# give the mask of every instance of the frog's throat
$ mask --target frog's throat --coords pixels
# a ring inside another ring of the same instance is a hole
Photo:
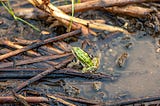
[[[94,57],[92,60],[92,64],[93,62],[94,66],[99,67],[100,61],[101,60],[97,57]]]

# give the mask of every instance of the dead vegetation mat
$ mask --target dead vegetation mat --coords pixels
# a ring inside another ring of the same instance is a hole
[[[137,34],[141,34],[144,36],[149,36],[156,39],[160,37],[160,4],[159,0],[81,0],[81,2],[74,5],[74,17],[71,16],[72,12],[72,8],[71,1],[64,1],[56,0],[58,1],[40,0],[11,0],[10,3],[16,15],[33,24],[41,30],[39,32],[29,26],[19,21],[14,20],[12,16],[11,16],[0,3],[0,92],[0,104],[12,106],[12,105],[37,106],[65,105],[69,106],[84,105],[126,105],[139,103],[145,105],[145,102],[150,103],[148,106],[152,104],[159,104],[159,102],[152,102],[160,99],[160,96],[147,97],[125,100],[120,100],[117,102],[112,103],[102,98],[98,99],[83,97],[80,94],[80,89],[68,82],[74,80],[78,82],[80,80],[86,82],[84,86],[91,83],[94,87],[94,89],[98,89],[100,82],[116,81],[119,76],[101,72],[89,73],[83,73],[79,70],[83,68],[67,66],[76,59],[75,58],[71,51],[72,46],[78,46],[86,50],[89,50],[95,46],[92,42],[95,41],[99,42],[104,41],[110,42],[114,37],[118,37],[122,34],[132,36]],[[1,3],[7,3],[7,0],[1,0]],[[160,39],[158,43],[160,44]],[[104,95],[103,93],[99,95]]]

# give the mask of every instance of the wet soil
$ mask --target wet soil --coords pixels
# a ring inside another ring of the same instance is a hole
[[[137,29],[134,27],[137,31],[132,35],[125,35],[121,33],[117,33],[112,37],[106,37],[110,33],[103,31],[97,31],[99,34],[98,38],[90,35],[89,37],[81,36],[78,37],[77,42],[69,42],[69,44],[73,46],[78,46],[83,44],[81,43],[85,40],[89,41],[91,45],[84,49],[89,53],[95,56],[100,56],[100,64],[99,69],[96,71],[99,72],[116,76],[116,79],[112,81],[106,79],[102,79],[98,80],[81,78],[75,77],[64,77],[66,78],[61,77],[54,79],[48,78],[46,79],[44,78],[40,81],[29,86],[27,88],[37,91],[45,93],[58,93],[60,92],[70,96],[78,97],[82,97],[94,100],[99,100],[104,102],[113,101],[111,102],[122,100],[141,97],[150,96],[154,96],[160,93],[160,76],[159,78],[160,72],[160,52],[159,50],[160,46],[159,42],[160,38],[159,34],[156,34],[156,37],[150,36],[154,34],[152,33]],[[27,19],[26,20],[32,23],[39,28],[50,32],[50,35],[43,35],[29,27],[29,26],[18,21],[13,20],[13,19],[4,8],[0,5],[0,38],[6,37],[10,38],[15,37],[32,40],[39,39],[45,39],[57,35],[61,33],[65,33],[65,27],[50,28],[48,23],[48,26],[44,19],[39,20]],[[91,11],[89,15],[85,13],[80,16],[87,18],[92,18],[95,13],[97,17],[106,20],[110,20],[110,24],[115,24],[119,26],[121,25],[115,22],[116,18],[117,19],[115,15],[108,14],[101,16],[98,14],[104,14],[104,12],[98,11]],[[6,80],[9,84],[4,86],[11,87],[7,89],[13,88],[24,79],[16,79],[10,79]],[[2,89],[1,88],[2,93],[0,95],[7,95],[7,91]],[[149,29],[147,26],[145,30]],[[0,48],[4,48],[2,45]],[[127,53],[127,56],[123,55]],[[1,82],[3,84],[3,78]],[[131,19],[129,16],[128,20]]]

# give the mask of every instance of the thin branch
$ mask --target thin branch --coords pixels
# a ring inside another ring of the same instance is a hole
[[[48,52],[52,54],[59,53],[57,54],[62,54],[65,52],[61,50],[53,47],[49,45],[43,45],[45,46],[40,46],[42,47],[38,48]],[[15,42],[16,44],[29,45],[38,41],[39,40],[29,40],[17,38],[13,39],[17,41]]]
[[[42,97],[24,97],[25,101],[29,103],[46,103],[50,101],[46,98]],[[0,102],[1,104],[8,103],[16,103],[15,98],[12,96],[7,96],[3,97],[0,97]]]
[[[74,36],[77,34],[80,34],[81,32],[80,28],[79,30],[77,30],[64,34],[62,34],[62,35],[47,39],[43,41],[39,41],[28,46],[24,47],[20,49],[18,49],[14,51],[1,55],[0,56],[0,60],[2,60],[12,56],[14,56],[20,53],[27,51],[31,49],[33,49],[37,47],[41,46],[48,43],[55,42],[59,40],[61,40],[69,37]]]
[[[48,69],[45,68],[0,68],[0,73],[1,71],[0,78],[4,78],[2,79],[6,78],[10,79],[11,78],[30,78],[38,74],[39,73],[43,72]],[[60,69],[53,72],[52,73],[52,74],[45,76],[48,77],[54,78],[56,74],[57,75],[59,74],[68,75],[73,77],[77,77],[91,79],[99,79],[112,80],[116,80],[116,77],[118,76],[107,75],[109,74],[96,73],[92,74],[94,73],[82,73],[77,70],[66,68],[62,69]],[[24,74],[19,74],[19,73],[23,73]]]
[[[17,92],[23,88],[24,87],[40,79],[53,72],[57,69],[61,68],[62,67],[68,63],[68,62],[72,61],[74,57],[72,57],[74,56],[70,57],[65,60],[59,64],[54,67],[52,67],[43,72],[39,74],[24,82],[18,86],[16,87],[14,91]]]
[[[1,63],[0,68],[4,68],[13,66],[14,63],[15,66],[28,64],[40,62],[49,60],[56,59],[71,55],[72,54],[66,53],[65,54],[61,54],[48,56],[42,56],[34,58],[32,58],[24,60],[20,60],[13,62],[11,62]]]
[[[5,40],[1,40],[0,44],[6,45],[13,48],[19,49],[23,48],[23,46],[16,44],[15,44],[7,39],[3,39]],[[40,54],[32,50],[30,50],[26,52],[28,53],[28,54],[32,56],[42,56]]]

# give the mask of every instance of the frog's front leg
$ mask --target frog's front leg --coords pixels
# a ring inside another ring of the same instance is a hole
[[[80,65],[80,61],[77,59],[78,60],[74,61],[75,65]]]
[[[79,60],[75,60],[73,61],[67,65],[68,68],[72,68],[79,69],[83,67],[80,65],[80,61]]]

